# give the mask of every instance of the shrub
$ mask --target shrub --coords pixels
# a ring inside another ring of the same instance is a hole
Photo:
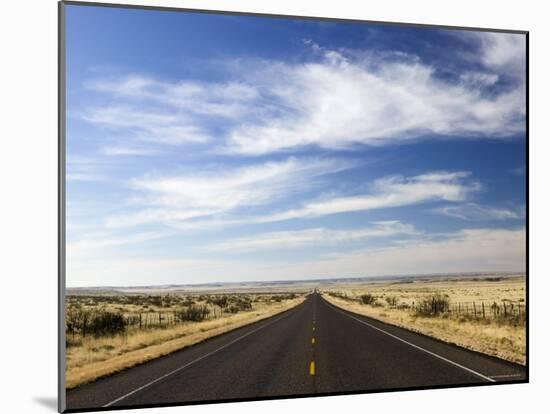
[[[230,306],[226,308],[226,311],[230,313],[237,313],[239,312],[239,308],[238,307],[234,305],[230,305]]]
[[[417,315],[424,316],[437,316],[448,311],[449,309],[449,300],[448,295],[441,295],[439,294],[424,300],[420,302],[416,309]]]
[[[208,302],[218,306],[218,307],[223,308],[227,307],[228,303],[228,297],[226,296],[220,296],[218,297],[210,298],[208,301]]]
[[[250,298],[247,296],[232,296],[228,298],[228,305],[223,310],[230,313],[237,313],[241,311],[247,311],[252,309],[252,304]]]
[[[348,301],[353,300],[345,294],[338,292],[328,292],[328,296],[329,295],[333,297],[342,299]]]
[[[117,313],[105,311],[101,311],[94,314],[91,319],[89,328],[90,332],[95,336],[114,335],[112,334],[120,333],[126,331],[127,323],[122,313],[118,312]]]
[[[126,331],[127,326],[127,322],[122,313],[118,312],[111,312],[103,310],[87,310],[80,307],[72,307],[68,309],[66,316],[66,332],[72,335],[79,334],[84,337],[89,334],[96,336],[110,335]]]
[[[188,300],[184,300],[181,304],[184,306],[190,306],[195,304],[194,300],[190,299],[186,299]]]
[[[360,302],[363,304],[369,305],[373,305],[376,301],[377,298],[373,295],[368,293],[360,296]]]
[[[181,321],[201,321],[207,318],[210,313],[210,309],[204,305],[200,306],[196,305],[193,305],[185,309],[175,312],[175,317]]]
[[[397,297],[395,296],[387,296],[385,299],[388,304],[388,305],[393,307],[397,306],[397,305],[399,301]]]

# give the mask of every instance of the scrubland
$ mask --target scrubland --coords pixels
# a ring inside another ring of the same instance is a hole
[[[66,388],[69,389],[173,352],[212,337],[275,315],[300,304],[305,298],[305,294],[285,293],[281,294],[269,293],[261,294],[126,295],[106,296],[67,296],[66,304]]]
[[[336,306],[392,324],[425,334],[463,347],[525,365],[526,351],[526,280],[523,275],[512,277],[494,277],[433,279],[427,280],[409,280],[343,285],[322,289],[323,297]]]

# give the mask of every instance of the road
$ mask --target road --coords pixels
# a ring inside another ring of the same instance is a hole
[[[222,400],[237,400],[272,397],[354,392],[514,381],[526,380],[526,372],[524,367],[457,347],[362,316],[344,311],[331,305],[318,294],[311,294],[302,304],[291,310],[268,319],[236,330],[166,356],[67,392],[68,411],[96,407],[115,408]]]

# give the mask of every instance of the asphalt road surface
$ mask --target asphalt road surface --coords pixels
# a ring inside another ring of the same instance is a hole
[[[67,409],[116,408],[159,404],[190,403],[204,401],[229,400],[368,391],[518,381],[527,379],[524,367],[457,347],[362,316],[344,311],[331,305],[318,294],[311,294],[300,306],[263,321],[244,327],[166,356],[67,392]]]

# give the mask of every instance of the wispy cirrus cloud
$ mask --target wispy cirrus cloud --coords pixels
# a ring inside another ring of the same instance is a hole
[[[123,99],[130,99],[156,103],[202,115],[229,117],[242,116],[251,109],[248,103],[253,102],[259,97],[259,92],[255,87],[238,81],[229,81],[224,83],[214,82],[206,82],[186,80],[178,81],[164,81],[141,75],[131,74],[124,78],[102,79],[89,82],[88,87],[96,91],[107,93]]]
[[[82,258],[99,258],[106,254],[112,247],[127,247],[127,246],[146,242],[166,237],[168,234],[167,232],[153,231],[121,235],[116,235],[109,232],[102,232],[85,235],[77,240],[71,241],[67,243],[67,255],[69,259]]]
[[[131,214],[110,217],[107,221],[108,227],[129,227],[149,223],[163,223],[182,230],[216,228],[247,224],[263,224],[301,218],[313,218],[335,214],[407,206],[436,201],[458,202],[466,200],[471,193],[478,191],[481,187],[479,182],[469,179],[470,173],[437,171],[410,177],[396,176],[383,177],[373,181],[367,194],[348,196],[327,195],[319,201],[312,201],[293,209],[264,214],[243,214],[241,210],[290,197],[307,188],[322,184],[322,177],[354,166],[353,162],[341,162],[337,160],[300,160],[291,157],[286,162],[260,164],[225,172],[223,177],[217,172],[211,172],[203,176],[190,175],[136,179],[131,182],[133,187],[147,194],[144,202],[155,205]],[[241,214],[231,215],[236,212]]]
[[[251,155],[291,149],[311,144],[326,148],[337,149],[348,148],[356,144],[383,145],[428,137],[504,137],[524,131],[525,95],[523,83],[518,81],[510,89],[498,94],[484,94],[484,87],[495,85],[501,73],[506,73],[512,60],[518,74],[525,59],[525,44],[522,36],[504,34],[496,36],[479,34],[476,38],[481,44],[477,61],[486,67],[485,71],[464,70],[458,80],[444,80],[436,75],[436,68],[421,61],[418,56],[402,54],[377,54],[360,51],[330,50],[308,42],[321,56],[323,60],[297,65],[268,63],[256,71],[268,75],[257,75],[257,81],[274,96],[286,110],[261,122],[241,125],[231,131],[227,150]],[[283,79],[282,85],[272,86],[266,79]]]
[[[98,274],[102,275],[101,281],[106,280],[109,285],[128,285],[127,275],[132,275],[132,285],[167,283],[171,284],[258,280],[300,280],[310,278],[325,278],[363,276],[398,275],[492,271],[512,271],[525,272],[526,262],[526,237],[525,228],[511,229],[493,229],[477,228],[446,234],[435,241],[428,236],[382,247],[365,249],[328,255],[323,259],[304,258],[297,260],[255,260],[233,259],[213,257],[141,258],[116,257],[112,260],[78,261],[72,259],[68,263],[68,274],[73,275],[71,286],[94,286],[98,284]],[[150,280],[152,275],[162,275],[162,279]]]
[[[381,222],[373,222],[370,226],[346,230],[337,230],[322,228],[316,228],[301,230],[282,231],[263,233],[257,234],[251,237],[245,237],[236,239],[228,240],[209,246],[209,249],[228,251],[246,252],[262,250],[281,249],[292,249],[298,247],[303,247],[325,245],[333,246],[343,242],[365,241],[370,239],[388,237],[399,235],[411,235],[416,234],[414,226],[396,221],[383,221]]]
[[[107,223],[108,227],[124,227],[159,222],[172,225],[189,220],[209,217],[269,203],[289,197],[305,189],[311,189],[321,183],[320,177],[352,168],[357,164],[353,162],[336,159],[290,157],[282,161],[271,161],[233,168],[215,168],[198,173],[175,174],[167,176],[148,176],[132,179],[129,184],[130,188],[141,195],[141,209],[137,212],[108,218]]]
[[[142,146],[132,146],[124,144],[116,145],[118,144],[109,144],[111,145],[106,145],[100,148],[100,153],[104,155],[111,156],[141,156],[156,155],[160,153],[160,150],[150,148]]]
[[[105,163],[93,157],[71,155],[73,156],[68,157],[66,164],[66,180],[69,182],[89,182],[104,181],[106,178],[105,173]]]
[[[387,246],[334,254],[324,260],[308,261],[290,266],[287,270],[289,274],[299,274],[307,269],[309,273],[325,277],[338,277],[356,275],[374,276],[381,275],[448,273],[483,271],[512,271],[525,272],[526,264],[526,237],[525,228],[509,229],[497,229],[475,228],[442,235],[436,239],[429,236],[391,244]]]
[[[312,145],[327,149],[349,149],[358,144],[378,146],[420,139],[469,138],[501,138],[520,133],[525,130],[525,92],[521,78],[525,60],[524,36],[510,34],[476,33],[468,36],[469,41],[479,44],[477,52],[468,54],[465,59],[478,64],[479,69],[464,68],[455,79],[445,79],[437,75],[436,67],[422,61],[418,56],[404,53],[377,53],[367,50],[328,49],[306,40],[304,47],[313,51],[311,60],[293,63],[268,60],[242,59],[237,63],[228,61],[218,66],[229,80],[222,82],[209,82],[186,79],[170,81],[132,73],[124,77],[97,79],[89,82],[87,87],[107,98],[110,104],[91,106],[81,115],[83,119],[101,127],[122,130],[138,139],[165,145],[215,143],[220,152],[252,156],[297,149]],[[489,90],[505,75],[509,77],[511,72],[517,79],[498,93]],[[246,77],[235,66],[247,68]]]
[[[131,74],[120,78],[97,79],[87,82],[87,88],[107,98],[108,103],[90,105],[78,113],[78,118],[96,126],[107,130],[125,138],[127,148],[129,140],[165,146],[206,144],[211,141],[213,132],[210,127],[212,123],[218,123],[220,119],[234,119],[245,115],[257,107],[256,103],[251,104],[257,97],[258,93],[253,87],[237,82],[229,81],[225,83],[202,82],[185,80],[173,82],[165,81],[141,75]],[[112,145],[106,145],[108,155],[144,155],[145,149],[138,151],[117,151],[112,149]]]
[[[209,139],[208,134],[199,125],[184,114],[180,114],[155,108],[144,108],[136,105],[118,104],[89,108],[80,115],[83,120],[119,133],[123,131],[139,141],[170,145],[196,143],[206,143]]]
[[[455,218],[461,219],[467,221],[490,220],[502,220],[519,219],[524,217],[524,210],[517,211],[505,208],[498,208],[481,206],[475,203],[464,203],[464,204],[445,206],[432,210],[436,213]]]
[[[453,172],[437,171],[411,177],[395,176],[385,177],[375,180],[372,185],[371,194],[331,198],[323,201],[307,203],[299,208],[267,216],[264,221],[278,221],[298,218],[317,217],[325,215],[412,205],[432,201],[464,201],[469,194],[480,189],[480,184],[475,181],[466,182],[465,179],[471,175],[467,172]]]

